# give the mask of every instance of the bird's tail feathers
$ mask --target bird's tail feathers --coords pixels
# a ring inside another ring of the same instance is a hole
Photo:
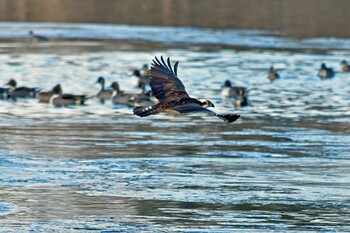
[[[237,120],[240,116],[241,115],[235,114],[228,114],[220,115],[222,114],[217,114],[217,118],[218,117],[224,121],[230,123],[231,123]]]
[[[134,107],[133,113],[138,116],[143,117],[144,117],[154,114],[158,114],[160,112],[160,108],[156,105],[152,105],[154,106],[150,106],[142,107],[143,106],[138,107]]]

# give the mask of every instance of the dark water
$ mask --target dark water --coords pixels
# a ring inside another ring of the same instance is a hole
[[[99,89],[94,83],[99,75],[105,76],[108,82],[118,80],[125,91],[138,91],[132,86],[131,70],[151,61],[155,55],[169,56],[175,61],[180,61],[179,76],[192,96],[209,98],[215,103],[217,112],[236,112],[243,115],[235,124],[226,124],[215,118],[196,116],[180,116],[159,115],[147,118],[132,116],[132,109],[107,103],[103,105],[91,98],[84,107],[55,108],[33,100],[0,101],[0,232],[235,232],[298,232],[350,232],[350,109],[350,74],[337,73],[335,78],[321,81],[316,75],[320,63],[325,62],[340,72],[340,61],[349,56],[349,52],[330,39],[328,43],[336,48],[320,53],[292,52],[288,50],[252,49],[241,50],[229,49],[209,50],[199,43],[183,48],[158,49],[153,43],[144,39],[147,49],[119,49],[116,45],[107,51],[103,41],[98,42],[103,49],[91,51],[86,41],[75,41],[71,46],[79,45],[81,49],[69,51],[61,42],[28,45],[17,40],[0,44],[1,85],[15,77],[19,84],[49,89],[60,81],[64,91],[94,95]],[[236,84],[246,86],[249,90],[250,107],[234,109],[231,101],[220,96],[220,87],[227,78]],[[282,79],[271,84],[267,79],[267,69],[273,64],[280,72]],[[206,36],[216,32],[195,32]],[[26,29],[22,31],[11,24],[15,31],[25,33]],[[63,30],[59,24],[56,30]]]

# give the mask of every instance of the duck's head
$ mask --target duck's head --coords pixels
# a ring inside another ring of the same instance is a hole
[[[31,29],[28,33],[30,34],[28,35],[33,35],[34,34],[32,30]]]
[[[54,89],[52,90],[54,94],[61,95],[62,93],[62,89],[60,84],[58,84],[52,88]]]
[[[344,60],[340,63],[343,65],[347,65],[347,61],[345,60]]]
[[[134,69],[132,74],[137,77],[140,77],[141,75],[140,71],[135,69],[135,71]]]
[[[143,72],[146,74],[148,74],[149,70],[149,66],[146,64],[144,64],[142,68]]]
[[[111,86],[114,90],[119,91],[119,86],[118,82],[113,82],[111,85]]]
[[[10,86],[10,88],[16,88],[17,84],[17,82],[13,79],[11,79],[6,85]]]
[[[236,88],[235,91],[236,91],[236,95],[241,97],[244,96],[245,96],[245,89],[243,88]]]
[[[324,63],[322,63],[321,66],[322,69],[326,69],[326,64]]]
[[[210,100],[206,99],[198,99],[198,101],[202,103],[202,105],[204,108],[215,107],[214,105]]]
[[[96,82],[96,83],[103,84],[105,83],[105,79],[103,77],[99,77]]]
[[[224,84],[224,87],[231,87],[232,85],[233,84],[229,81],[231,80],[226,80]]]

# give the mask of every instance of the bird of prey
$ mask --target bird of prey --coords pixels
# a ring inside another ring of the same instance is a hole
[[[195,113],[215,116],[223,120],[223,121],[231,123],[238,119],[241,116],[237,114],[218,114],[206,108],[209,107],[214,107],[213,103],[208,100],[203,100],[191,98],[185,89],[185,87],[181,81],[177,76],[177,71],[178,63],[177,61],[172,69],[170,58],[168,58],[166,63],[161,55],[161,62],[156,56],[153,61],[150,72],[150,80],[149,84],[155,97],[158,99],[159,103],[152,106],[144,107],[134,107],[134,114],[143,117],[162,112],[173,112],[183,114],[190,114]]]

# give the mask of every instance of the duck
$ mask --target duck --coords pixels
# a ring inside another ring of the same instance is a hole
[[[9,97],[9,88],[0,88],[0,99],[8,99]]]
[[[9,87],[9,98],[13,99],[14,100],[17,98],[32,98],[36,96],[37,90],[36,88],[22,87],[17,87],[17,83],[16,80],[12,79],[5,85],[8,85]]]
[[[148,77],[149,75],[150,69],[149,71],[149,66],[146,64],[144,64],[142,68],[142,72],[141,75],[144,76]]]
[[[236,89],[236,96],[234,97],[233,104],[235,108],[238,108],[248,106],[248,97],[246,93],[246,89],[244,88],[240,89]]]
[[[113,82],[111,86],[113,88],[113,92],[112,103],[115,104],[120,104],[129,106],[134,107],[136,103],[136,105],[145,105],[147,101],[147,99],[151,99],[149,97],[150,94],[145,92],[145,89],[143,88],[141,93],[127,93],[121,90],[120,91],[119,83],[117,82]]]
[[[236,121],[241,116],[238,114],[219,114],[207,108],[214,107],[214,105],[209,99],[199,99],[190,97],[185,88],[185,87],[177,75],[178,62],[172,67],[170,59],[169,57],[166,63],[162,55],[159,60],[156,56],[152,61],[151,68],[149,76],[150,80],[149,84],[154,95],[159,102],[157,104],[150,106],[146,106],[134,107],[133,112],[136,115],[140,117],[145,117],[163,112],[168,112],[178,114],[203,114],[217,117],[222,120],[229,123]]]
[[[221,94],[226,97],[234,97],[239,93],[243,92],[246,88],[238,86],[232,86],[232,84],[230,80],[226,80],[224,83],[223,87],[221,91]]]
[[[53,105],[58,107],[59,106],[78,105],[84,105],[87,98],[85,95],[64,94],[62,93],[62,89],[60,84],[57,84],[53,90],[53,94],[54,93],[51,97],[49,103]]]
[[[344,60],[341,62],[342,68],[342,72],[350,72],[350,65],[346,62],[348,61]]]
[[[143,68],[143,72],[142,73],[138,70],[136,68],[133,72],[133,75],[137,78],[133,84],[138,87],[142,88],[143,84],[144,86],[147,85],[149,82],[149,78],[148,74],[149,72],[148,70],[147,72],[148,66],[146,66],[147,68]]]
[[[39,92],[37,98],[38,96],[39,102],[45,103],[49,103],[51,98],[55,93],[54,94],[55,90],[55,89],[59,88],[60,90],[60,84],[55,85],[52,89],[52,90],[44,92]]]
[[[321,66],[320,71],[319,69],[318,75],[321,79],[325,79],[334,77],[335,73],[333,69],[334,68],[331,68],[327,67],[325,63],[322,63]]]
[[[237,108],[241,107],[246,106],[248,105],[247,94],[246,95],[247,92],[245,87],[236,86],[232,86],[232,84],[230,80],[226,80],[224,83],[221,93],[223,96],[233,98],[233,105]]]
[[[268,80],[269,79],[271,81],[273,81],[280,78],[280,76],[276,70],[275,70],[273,66],[271,66],[269,70]]]
[[[28,34],[29,34],[29,41],[32,42],[46,42],[50,40],[47,37],[35,34],[31,29]]]
[[[154,96],[152,90],[146,91],[145,85],[142,85],[142,89],[141,93],[137,94],[134,94],[131,99],[133,104],[133,107],[140,106],[148,106],[156,104],[157,102],[156,98]]]
[[[113,89],[112,103],[115,104],[120,104],[127,105],[131,106],[132,104],[132,94],[128,93],[123,92],[125,91],[120,90],[119,83],[117,82],[112,82],[111,86]]]
[[[96,82],[97,83],[101,85],[101,88],[99,92],[98,92],[96,96],[100,101],[102,103],[106,102],[104,101],[110,99],[113,97],[113,90],[111,89],[105,89],[105,79],[103,77],[99,77]]]

